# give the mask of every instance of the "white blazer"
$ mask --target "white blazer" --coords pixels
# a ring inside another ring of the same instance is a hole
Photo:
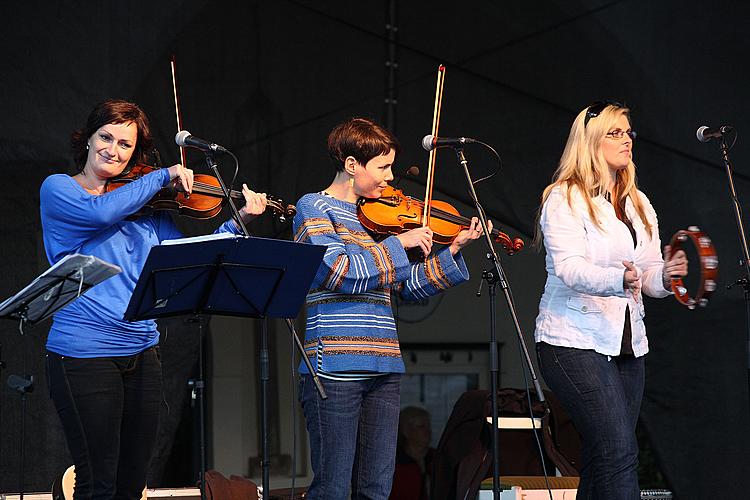
[[[573,188],[569,205],[566,187],[557,186],[552,190],[543,206],[540,221],[546,252],[546,268],[548,275],[536,320],[535,341],[560,346],[594,350],[605,355],[615,356],[620,354],[626,305],[630,306],[633,353],[638,357],[649,352],[644,323],[645,311],[642,298],[636,299],[623,288],[624,260],[634,262],[641,272],[642,292],[653,297],[663,297],[672,293],[663,287],[662,278],[663,265],[656,213],[645,194],[638,192],[652,230],[650,236],[628,197],[625,209],[636,233],[637,244],[634,249],[632,236],[627,226],[616,217],[614,208],[602,195],[593,199],[601,227],[597,227],[590,217],[585,201],[577,188]]]

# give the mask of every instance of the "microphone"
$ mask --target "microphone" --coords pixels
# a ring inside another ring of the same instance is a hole
[[[225,148],[217,144],[205,140],[192,135],[186,130],[182,130],[176,134],[175,141],[178,146],[185,147],[192,147],[207,153],[216,152],[228,152]]]
[[[404,176],[418,176],[420,171],[418,166],[416,165],[411,165],[411,166],[407,168],[404,172],[404,174],[401,174],[397,175],[397,179],[393,185],[393,187],[399,186],[398,185]]]
[[[728,125],[723,126],[710,128],[706,126],[702,126],[697,129],[696,134],[697,139],[701,142],[707,142],[713,138],[720,138],[727,133],[733,129],[733,127]]]
[[[449,146],[452,147],[460,147],[466,144],[477,142],[473,139],[465,137],[452,138],[444,137],[436,137],[432,135],[426,135],[422,140],[422,147],[429,152],[436,148]]]

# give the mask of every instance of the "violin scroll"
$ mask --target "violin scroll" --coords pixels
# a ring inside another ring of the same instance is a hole
[[[493,230],[494,241],[501,244],[503,248],[509,256],[517,253],[522,250],[524,246],[524,242],[521,238],[517,237],[512,239],[505,233],[497,229],[498,236],[494,235],[495,230]]]
[[[283,200],[272,195],[267,195],[267,210],[271,210],[272,214],[282,223],[286,222],[287,218],[292,219],[297,214],[296,206],[292,204],[285,204]]]

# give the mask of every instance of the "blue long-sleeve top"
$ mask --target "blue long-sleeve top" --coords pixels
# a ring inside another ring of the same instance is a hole
[[[404,369],[391,304],[391,289],[396,290],[407,300],[422,299],[467,280],[469,274],[461,254],[452,256],[447,246],[434,253],[424,262],[410,263],[402,245],[394,235],[378,241],[358,222],[356,204],[339,200],[324,194],[315,193],[303,196],[296,205],[297,213],[294,219],[295,241],[328,246],[306,299],[307,315],[305,338],[305,350],[315,369],[328,373],[343,372],[403,373]],[[300,372],[307,373],[306,365],[300,364]]]
[[[137,211],[170,181],[167,169],[159,169],[135,181],[103,195],[91,195],[71,177],[64,174],[51,175],[43,182],[40,192],[40,207],[44,246],[50,264],[54,264],[68,254],[77,253],[92,255],[119,266],[123,272],[102,282],[55,314],[46,346],[48,350],[66,356],[82,358],[132,355],[158,344],[158,334],[154,320],[129,322],[122,319],[151,248],[164,240],[183,237],[170,217],[163,212],[130,220],[124,220]],[[238,232],[231,219],[218,228],[216,232]]]

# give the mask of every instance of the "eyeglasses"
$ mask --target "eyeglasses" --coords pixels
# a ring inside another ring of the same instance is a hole
[[[630,140],[635,140],[637,136],[636,132],[632,130],[628,130],[624,131],[620,129],[616,129],[604,135],[616,140],[622,139],[626,134],[632,139]]]
[[[597,101],[593,103],[587,108],[585,117],[584,122],[584,127],[586,126],[590,119],[594,118],[600,115],[607,106],[614,106],[620,108],[624,108],[627,106],[617,101],[609,100],[602,101]]]

